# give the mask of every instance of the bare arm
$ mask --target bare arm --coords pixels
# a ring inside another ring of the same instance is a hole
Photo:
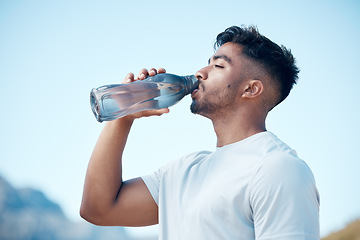
[[[137,118],[155,115],[161,115],[169,111],[168,109],[162,109],[160,110],[146,111],[134,114],[106,123],[91,156],[86,175],[83,193],[83,198],[80,210],[80,215],[88,221],[98,225],[138,226],[152,225],[158,223],[158,208],[141,177],[123,182],[122,177],[122,156],[133,121]],[[143,69],[140,73],[138,79],[142,80],[149,74],[147,70]],[[134,75],[129,73],[124,81],[134,81]],[[155,75],[156,71],[152,69],[149,75]],[[166,71],[163,69],[159,69],[159,73]]]

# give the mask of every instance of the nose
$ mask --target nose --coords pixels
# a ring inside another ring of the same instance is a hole
[[[206,80],[208,78],[208,74],[207,67],[204,67],[202,68],[195,73],[195,77],[199,80]]]

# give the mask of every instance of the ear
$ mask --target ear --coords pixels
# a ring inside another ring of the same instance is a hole
[[[244,91],[242,95],[243,98],[254,98],[262,94],[264,87],[263,83],[259,80],[250,80],[245,86]]]

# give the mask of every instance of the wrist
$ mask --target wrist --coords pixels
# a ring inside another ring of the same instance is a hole
[[[115,120],[113,121],[115,122],[122,125],[129,125],[131,126],[135,119],[133,116],[129,115],[128,115],[126,116],[125,116]]]

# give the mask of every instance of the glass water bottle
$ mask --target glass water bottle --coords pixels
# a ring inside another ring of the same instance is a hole
[[[92,89],[90,96],[91,108],[98,122],[113,120],[140,111],[166,108],[175,104],[181,100],[185,95],[189,94],[198,87],[198,83],[197,79],[194,75],[182,76],[166,73],[161,73],[142,80],[135,81],[127,84],[117,84],[107,85]]]

